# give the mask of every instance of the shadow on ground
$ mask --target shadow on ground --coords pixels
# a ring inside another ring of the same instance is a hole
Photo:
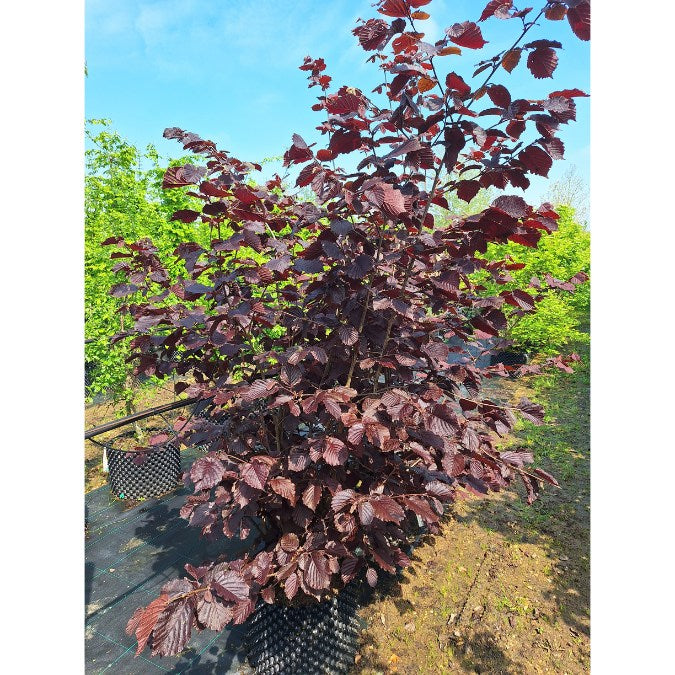
[[[516,400],[523,396],[543,403],[547,411],[548,423],[540,428],[523,422],[505,444],[531,448],[539,466],[557,476],[561,489],[546,486],[539,501],[527,507],[523,490],[492,495],[489,499],[459,501],[445,520],[442,535],[425,537],[414,552],[413,566],[397,578],[392,578],[372,595],[362,613],[369,626],[362,638],[356,673],[531,673],[548,672],[587,673],[589,668],[590,603],[589,572],[589,485],[590,481],[588,348],[580,352],[585,362],[572,375],[563,373],[534,379],[501,381],[490,394],[491,399]]]
[[[111,499],[107,486],[87,494],[86,514],[85,579],[85,639],[86,673],[99,673],[108,669],[112,672],[142,674],[160,671],[172,673],[245,673],[242,641],[246,631],[245,626],[225,628],[219,635],[210,631],[195,632],[187,648],[178,657],[168,658],[150,657],[149,649],[134,659],[136,640],[125,632],[126,623],[138,607],[147,605],[157,596],[166,582],[184,575],[185,563],[197,564],[222,554],[229,558],[236,557],[252,543],[248,541],[232,541],[221,539],[216,542],[208,542],[179,515],[187,490],[181,489],[163,497],[134,504]],[[184,467],[193,458],[185,456]]]

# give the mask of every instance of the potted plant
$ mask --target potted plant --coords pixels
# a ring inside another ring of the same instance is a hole
[[[158,597],[133,615],[126,630],[137,637],[139,654],[149,643],[154,654],[175,655],[185,647],[193,630],[244,623],[260,604],[316,607],[361,577],[374,587],[381,572],[392,573],[410,564],[408,538],[421,524],[437,533],[442,515],[455,498],[507,488],[516,477],[526,486],[528,503],[536,498],[542,482],[558,485],[525,451],[497,452],[494,435],[507,435],[519,414],[538,425],[544,419],[541,407],[525,399],[512,408],[480,396],[483,379],[505,375],[503,367],[478,368],[469,347],[462,362],[449,362],[448,338],[458,336],[467,347],[505,329],[504,303],[532,312],[532,296],[518,289],[487,297],[477,291],[470,275],[483,268],[500,284],[508,261],[486,261],[482,255],[489,242],[515,241],[534,248],[543,233],[554,230],[558,216],[547,203],[536,208],[508,191],[477,215],[441,221],[435,217],[452,191],[468,202],[481,187],[528,188],[530,174],[546,176],[554,160],[563,156],[557,130],[574,118],[577,89],[557,90],[544,99],[515,98],[496,78],[514,69],[521,57],[536,78],[553,76],[560,42],[526,37],[542,20],[566,17],[577,37],[588,39],[588,2],[544,2],[538,10],[516,10],[510,2],[489,2],[479,19],[506,18],[515,28],[513,46],[479,64],[475,86],[453,71],[456,53],[484,46],[481,26],[471,21],[451,24],[436,44],[425,43],[418,23],[427,19],[426,0],[381,0],[378,17],[360,23],[352,32],[384,72],[379,104],[359,89],[344,86],[332,93],[324,60],[307,57],[301,68],[321,93],[313,108],[322,114],[327,147],[317,148],[296,135],[284,158],[286,167],[299,169],[294,185],[313,189],[315,200],[307,201],[276,178],[254,185],[247,175],[258,166],[235,158],[195,134],[171,127],[163,134],[205,158],[205,165],[172,166],[164,176],[165,189],[187,186],[203,206],[175,213],[181,221],[207,223],[213,234],[208,247],[186,240],[175,251],[185,270],[171,275],[152,241],[108,240],[128,262],[128,293],[144,298],[123,305],[135,326],[117,337],[129,340],[137,369],[163,379],[175,373],[193,377],[177,389],[208,401],[213,415],[183,422],[175,441],[186,445],[208,444],[208,453],[195,461],[186,477],[194,489],[180,513],[206,536],[256,537],[257,545],[240,558],[185,566],[189,577],[167,583]],[[269,672],[269,660],[279,672],[344,672],[344,663],[301,662],[302,641],[256,663],[258,672]],[[574,355],[520,368],[528,373],[549,365],[568,369]],[[350,172],[338,167],[339,156],[356,156]],[[461,178],[467,168],[478,170],[470,180]]]
[[[125,313],[119,311],[126,289],[119,284],[126,269],[126,260],[119,259],[111,270],[100,242],[114,233],[132,239],[144,236],[154,236],[161,252],[169,254],[181,240],[202,236],[198,228],[170,218],[174,211],[190,206],[195,200],[185,195],[185,190],[163,191],[161,185],[163,173],[156,150],[150,145],[144,152],[137,149],[111,128],[108,120],[87,120],[86,133],[90,146],[86,152],[85,209],[85,396],[90,403],[106,401],[119,406],[119,415],[131,416],[138,411],[140,394],[153,387],[146,372],[136,371],[129,362],[128,344],[109,340],[117,328],[124,330],[129,319]],[[146,446],[153,433],[142,424],[132,423],[124,436],[102,444],[102,471],[107,474],[111,492],[117,497],[137,499],[160,495],[175,487],[180,479],[181,467],[179,450],[175,446],[155,445],[150,453]]]

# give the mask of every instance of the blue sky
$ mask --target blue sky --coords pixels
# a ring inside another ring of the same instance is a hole
[[[161,138],[164,127],[177,126],[212,140],[241,159],[257,161],[284,153],[295,131],[311,142],[321,138],[315,128],[323,118],[310,109],[320,89],[307,89],[304,72],[297,70],[305,55],[324,58],[335,87],[346,83],[368,92],[380,81],[379,71],[366,61],[367,56],[351,33],[358,17],[366,19],[376,15],[370,0],[294,0],[290,2],[266,0],[86,0],[85,47],[88,75],[85,85],[86,117],[111,118],[114,128],[140,148],[152,142],[165,157],[181,155],[181,145]],[[552,80],[535,80],[525,67],[524,58],[511,75],[502,70],[495,81],[505,83],[516,97],[545,97],[551,90],[578,87],[589,93],[589,46],[573,36],[567,21],[547,22],[531,31],[529,40],[545,37],[563,42],[559,64]],[[555,181],[573,164],[588,183],[589,177],[589,99],[576,99],[578,108],[577,122],[563,127],[560,135],[566,146],[566,161],[555,163],[549,177]],[[476,62],[510,45],[517,35],[519,21],[491,19],[479,25],[489,43],[480,51],[464,49],[462,55],[440,58],[444,72],[453,69],[468,78]],[[434,0],[425,8],[433,18],[419,23],[426,31],[430,43],[441,36],[444,28],[458,21],[477,20],[485,3],[481,0]],[[530,189],[532,199],[543,194],[548,182],[537,178]]]

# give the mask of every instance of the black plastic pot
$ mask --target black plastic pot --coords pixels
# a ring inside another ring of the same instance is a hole
[[[84,367],[84,373],[85,391],[89,388],[93,382],[95,375],[96,366],[95,362],[85,360]]]
[[[109,474],[108,480],[112,494],[122,499],[142,499],[159,496],[176,488],[179,483],[181,475],[181,460],[179,448],[170,443],[160,448],[143,453],[145,457],[139,457],[138,453],[106,448]]]
[[[257,675],[347,675],[353,668],[358,645],[360,623],[356,615],[359,597],[358,589],[354,584],[350,584],[334,597],[323,602],[291,607],[275,604],[262,603],[255,612],[247,638],[248,660]]]
[[[500,363],[504,364],[506,366],[514,366],[526,364],[529,360],[529,354],[525,352],[514,350],[506,350],[490,356],[490,365],[496,365]]]

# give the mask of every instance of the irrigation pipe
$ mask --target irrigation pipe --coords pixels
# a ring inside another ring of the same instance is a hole
[[[104,433],[149,417],[193,404],[201,399],[198,397],[192,397],[144,410],[114,421],[106,423],[102,425],[85,430],[84,438],[87,440]]]

